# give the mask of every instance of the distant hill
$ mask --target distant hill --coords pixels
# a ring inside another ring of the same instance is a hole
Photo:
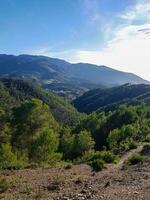
[[[19,79],[9,78],[1,78],[0,81],[0,106],[5,107],[4,110],[9,110],[13,107],[17,106],[18,105],[23,101],[27,99],[36,98],[41,100],[48,105],[54,117],[57,121],[61,123],[72,124],[77,120],[80,115],[75,109],[75,108],[62,98],[51,92],[41,88],[35,84],[31,83],[31,82]]]
[[[119,104],[128,103],[144,102],[150,104],[150,85],[141,84],[137,85],[126,84],[121,86],[105,89],[95,89],[88,92],[87,92],[75,100],[73,102],[74,106],[76,107],[78,111],[88,113],[90,113],[94,111],[110,111],[115,109]]]
[[[52,90],[60,95],[69,97],[71,99],[82,94],[87,91],[94,88],[102,88],[115,86],[120,85],[127,83],[138,84],[145,83],[143,84],[148,84],[148,81],[144,80],[136,75],[115,70],[111,68],[104,66],[100,66],[84,63],[72,64],[63,60],[41,56],[24,55],[16,56],[10,55],[6,55],[0,54],[0,75],[5,77],[10,76],[14,76],[31,79],[44,87]]]

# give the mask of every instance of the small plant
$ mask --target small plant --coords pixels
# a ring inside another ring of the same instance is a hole
[[[32,193],[32,188],[31,188],[28,186],[26,186],[24,190],[20,192],[27,195],[31,195]]]
[[[37,192],[33,195],[33,199],[37,199],[36,200],[42,199],[42,198],[44,194],[40,188],[38,188]]]
[[[60,188],[60,186],[64,184],[64,177],[60,176],[56,176],[56,178],[55,176],[51,183],[47,186],[47,188],[49,191],[54,190],[59,190]]]
[[[143,155],[150,155],[150,144],[148,144],[144,145],[144,146],[141,153]]]
[[[0,194],[6,192],[9,188],[10,186],[8,182],[5,178],[4,178],[0,180]]]
[[[128,163],[128,164],[133,165],[140,163],[142,163],[144,158],[143,157],[140,153],[137,153],[133,154],[130,158],[129,156]]]
[[[105,162],[103,160],[99,159],[96,159],[91,162],[91,166],[92,166],[94,170],[98,171],[102,170],[105,166]]]
[[[78,177],[75,181],[75,185],[76,183],[78,185],[83,183],[83,178],[82,177]]]
[[[144,142],[150,142],[150,134],[146,136],[144,140]]]
[[[72,164],[70,163],[68,163],[65,167],[65,169],[71,169],[72,168]]]
[[[129,149],[136,149],[138,145],[136,142],[133,141],[129,143]]]

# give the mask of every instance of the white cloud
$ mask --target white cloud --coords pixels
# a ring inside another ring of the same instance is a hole
[[[106,65],[114,68],[120,70],[131,72],[141,76],[146,79],[150,80],[150,20],[150,3],[146,3],[142,0],[132,8],[128,8],[128,10],[118,17],[121,21],[121,24],[120,24],[112,30],[112,32],[116,31],[113,40],[108,41],[104,48],[100,50],[92,51],[81,49],[74,49],[58,52],[54,52],[49,50],[42,53],[47,56],[62,58],[71,62],[83,62],[96,64],[101,65]],[[96,16],[97,11],[96,9],[96,5],[93,7],[90,0],[85,0],[86,4],[86,12],[93,12],[92,19],[98,20]]]
[[[150,21],[149,23],[150,15],[150,3],[143,4],[139,3],[133,8],[132,8],[127,12],[121,15],[121,19],[125,21],[120,27],[118,26],[115,36],[113,40],[107,42],[106,46],[102,50],[96,51],[78,50],[74,51],[74,55],[68,55],[69,60],[73,62],[87,62],[94,63],[100,65],[107,65],[113,67],[117,69],[135,73],[145,78],[150,80]],[[140,21],[139,25],[135,25],[135,20]],[[64,57],[67,58],[67,56]]]
[[[121,16],[122,19],[124,19],[132,21],[136,19],[137,21],[137,19],[141,19],[145,20],[143,19],[147,20],[150,19],[150,14],[149,16],[150,12],[150,3],[144,3],[141,1],[140,3],[136,4],[137,5],[133,8],[132,8],[127,12],[122,15]]]

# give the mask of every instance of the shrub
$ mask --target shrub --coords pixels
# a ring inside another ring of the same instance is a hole
[[[141,156],[142,155],[148,156],[147,155],[149,156],[150,154],[150,144],[146,144],[146,146],[145,144],[141,152]]]
[[[54,177],[52,181],[47,187],[48,190],[50,191],[55,190],[59,190],[61,185],[64,185],[65,181],[65,178],[62,176],[58,176],[58,175]]]
[[[68,163],[65,167],[65,169],[71,169],[72,168],[72,164],[70,163]]]
[[[26,154],[25,153],[15,152],[12,151],[12,148],[10,144],[1,144],[0,147],[0,169],[18,169],[25,168],[27,166],[28,162],[28,158]]]
[[[0,147],[0,168],[2,169],[11,168],[15,164],[17,160],[17,156],[12,152],[12,148],[11,145],[7,144],[1,144]]]
[[[103,160],[107,163],[117,163],[118,159],[118,157],[110,151],[102,151],[102,156]]]
[[[144,158],[143,157],[140,153],[134,153],[133,155],[129,157],[128,162],[128,164],[133,165],[140,163],[142,163]]]
[[[137,142],[131,141],[129,144],[129,149],[136,149],[138,145]]]
[[[78,134],[75,135],[74,147],[73,151],[76,158],[82,156],[87,152],[93,149],[94,149],[95,142],[94,141],[92,137],[91,138],[91,133],[85,130],[83,131],[82,131]]]
[[[95,160],[99,159],[102,160],[107,163],[116,163],[118,160],[118,156],[117,156],[110,151],[108,151],[104,150],[104,151],[95,152],[91,158],[92,161]]]
[[[6,192],[9,188],[10,186],[8,182],[5,178],[4,178],[0,180],[0,194]]]
[[[45,162],[47,163],[52,162],[60,158],[57,153],[55,153],[58,147],[58,139],[57,135],[53,130],[49,129],[50,130],[47,130],[43,133],[38,136],[31,144],[29,151],[29,157],[32,162],[35,162],[40,163]]]
[[[105,162],[101,159],[96,159],[91,162],[91,166],[92,166],[94,170],[98,170],[98,171],[103,169],[105,166]]]
[[[150,142],[150,134],[149,134],[145,137],[144,142]]]

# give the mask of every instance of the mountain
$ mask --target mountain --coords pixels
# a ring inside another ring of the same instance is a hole
[[[149,83],[149,82],[133,74],[119,71],[113,69],[105,66],[100,66],[84,63],[72,64],[63,60],[43,56],[21,55],[17,56],[11,55],[6,55],[0,54],[0,76],[18,76],[24,78],[28,78],[33,80],[41,85],[46,88],[50,89],[55,92],[63,96],[71,97],[71,99],[82,94],[87,91],[94,88],[102,88],[120,85],[127,83],[138,84],[145,83],[145,84]]]
[[[150,85],[141,84],[137,85],[125,84],[126,85],[119,86],[106,89],[96,89],[89,91],[85,93],[81,96],[73,101],[73,105],[77,108],[77,110],[81,112],[90,113],[94,111],[111,111],[115,109],[119,104],[128,103],[132,104],[138,102],[144,102],[150,104]]]
[[[51,112],[56,120],[60,123],[65,123],[69,125],[74,124],[79,117],[80,117],[80,113],[78,113],[74,107],[70,105],[67,101],[53,93],[44,89],[43,89],[37,85],[32,83],[28,81],[23,80],[14,78],[1,78],[0,81],[0,106],[2,106],[4,110],[8,111],[12,108],[17,106],[22,102],[29,99],[36,98],[41,100],[46,104],[49,106]]]

